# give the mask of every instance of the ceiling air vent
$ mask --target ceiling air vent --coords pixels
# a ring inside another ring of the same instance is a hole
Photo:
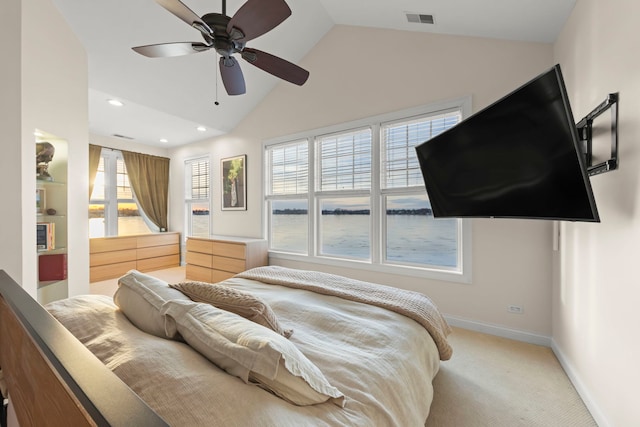
[[[407,12],[406,15],[408,22],[413,23],[430,24],[434,24],[434,19],[433,15],[427,14],[423,14],[413,13]]]
[[[135,139],[134,138],[126,136],[119,134],[112,134],[112,136],[123,139],[131,140]]]

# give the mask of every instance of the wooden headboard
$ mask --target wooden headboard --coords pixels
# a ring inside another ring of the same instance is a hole
[[[38,426],[167,426],[168,424],[151,409],[145,403],[21,287],[0,269],[0,363],[7,385],[10,403],[21,427]]]

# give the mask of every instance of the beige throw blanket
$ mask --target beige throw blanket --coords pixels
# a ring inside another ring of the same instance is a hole
[[[449,360],[452,355],[452,349],[446,338],[451,329],[437,308],[429,298],[423,294],[416,292],[404,290],[384,285],[374,284],[327,273],[312,271],[290,269],[277,266],[269,266],[255,268],[236,275],[235,277],[259,281],[265,283],[306,290],[321,294],[335,296],[384,308],[406,316],[416,321],[427,330],[436,344],[441,360]]]

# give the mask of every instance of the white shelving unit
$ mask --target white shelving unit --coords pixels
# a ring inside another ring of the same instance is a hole
[[[51,177],[37,177],[36,187],[40,192],[41,198],[40,202],[41,206],[37,213],[37,223],[54,223],[54,231],[53,248],[47,249],[36,249],[38,253],[38,301],[43,304],[68,297],[68,276],[66,255],[67,251],[67,203],[68,195],[67,191],[68,171],[68,145],[67,141],[39,130],[36,134],[36,144],[46,142],[54,146],[55,152],[51,161],[48,166],[48,173]],[[41,256],[63,255],[55,258],[58,268],[65,270],[64,278],[52,280],[40,280],[40,273]]]

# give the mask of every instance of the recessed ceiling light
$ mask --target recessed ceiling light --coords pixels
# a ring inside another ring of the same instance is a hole
[[[197,130],[201,132],[205,132],[207,130],[204,126],[200,126],[196,128],[198,129]]]
[[[161,140],[160,138],[160,142],[164,143],[168,143],[168,140],[166,138],[162,138]]]
[[[120,107],[124,105],[121,101],[114,99],[110,99],[107,101],[110,105]]]

